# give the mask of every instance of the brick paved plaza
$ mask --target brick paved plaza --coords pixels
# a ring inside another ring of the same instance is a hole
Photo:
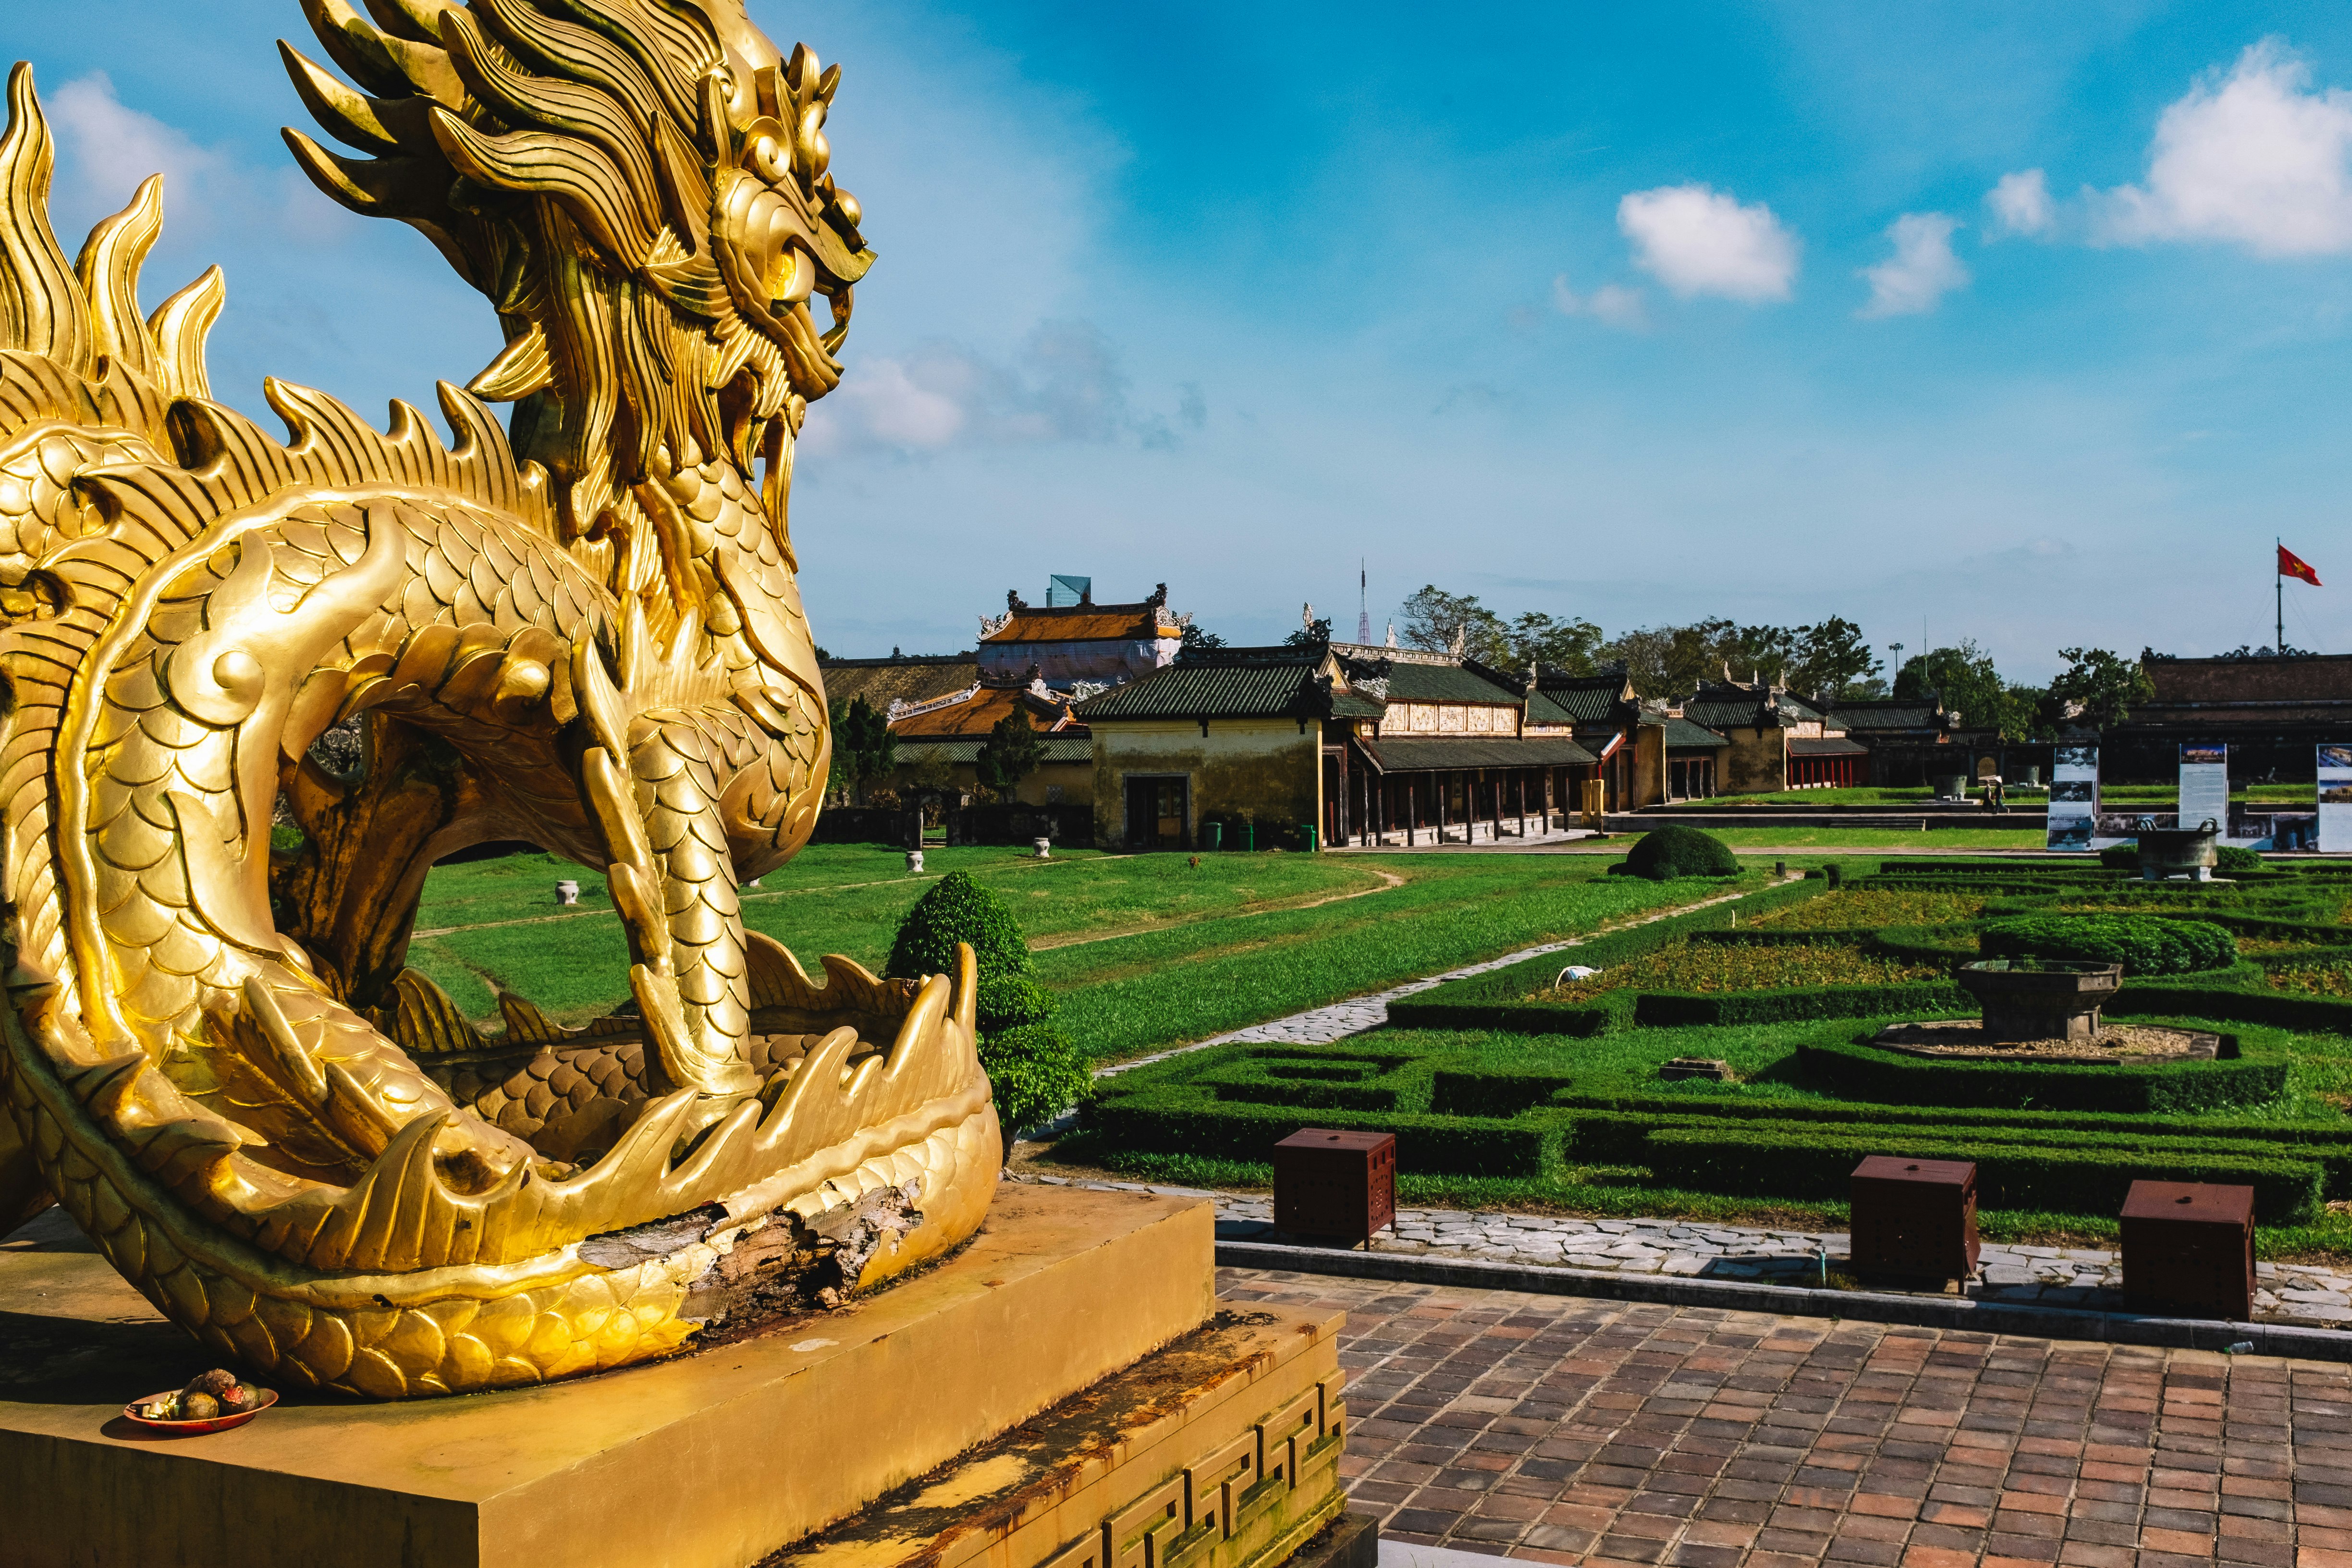
[[[1873,1324],[1229,1269],[1220,1271],[1221,1296],[1341,1308],[1349,1315],[1341,1357],[1350,1377],[1348,1472],[1356,1506],[1381,1514],[1387,1538],[1545,1562],[1784,1568],[1820,1562],[1923,1568],[2016,1568],[2055,1562],[2087,1568],[2183,1568],[2217,1562],[2280,1568],[2352,1568],[2352,1366],[1961,1333]]]

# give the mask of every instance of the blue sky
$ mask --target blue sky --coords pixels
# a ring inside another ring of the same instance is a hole
[[[819,637],[837,655],[961,648],[1010,586],[1038,598],[1049,572],[1092,574],[1100,597],[1136,599],[1165,579],[1175,605],[1237,641],[1279,637],[1307,600],[1353,628],[1358,557],[1368,559],[1374,628],[1421,583],[1621,628],[1719,613],[1749,622],[1856,618],[1878,645],[1977,637],[2013,677],[2046,678],[2065,644],[2204,653],[2269,640],[2274,533],[2334,586],[2289,585],[2288,641],[2352,652],[2352,11],[2315,5],[1570,5],[1535,7],[753,5],[756,21],[845,66],[829,135],[882,261],[859,292],[844,390],[814,410],[799,470],[793,531]],[[215,394],[257,412],[265,373],[323,387],[370,412],[475,373],[498,346],[490,313],[413,233],[341,214],[293,173],[276,128],[303,121],[271,39],[307,42],[295,0],[89,0],[11,10],[8,52],[33,59],[64,149],[57,210],[68,247],[152,168],[168,172],[167,235],[149,269],[149,303],[216,259],[231,289],[212,356]]]

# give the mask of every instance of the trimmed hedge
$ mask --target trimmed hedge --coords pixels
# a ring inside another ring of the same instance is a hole
[[[2140,1067],[1958,1061],[1911,1057],[1854,1041],[1800,1045],[1798,1062],[1808,1083],[1846,1099],[1918,1106],[2032,1108],[2084,1111],[2177,1113],[2267,1103],[2284,1090],[2285,1062],[2239,1058]],[[2235,1049],[2226,1037],[2223,1049]]]
[[[1869,1154],[1971,1160],[1977,1163],[1979,1201],[1987,1207],[2109,1213],[2119,1209],[2134,1179],[2233,1184],[2252,1186],[2258,1220],[2270,1225],[2300,1223],[2319,1211],[2323,1172],[2316,1162],[2284,1157],[2154,1151],[2118,1159],[2119,1150],[1953,1142],[1923,1136],[1891,1146],[1885,1138],[1842,1131],[1743,1130],[1738,1139],[1727,1141],[1718,1129],[1667,1129],[1649,1132],[1644,1144],[1654,1179],[1664,1184],[1704,1191],[1767,1194],[1794,1198],[1837,1199],[1848,1194],[1853,1167]]]
[[[1279,1108],[1189,1100],[1174,1091],[1089,1100],[1082,1110],[1082,1125],[1124,1149],[1257,1161],[1269,1160],[1274,1143],[1308,1126],[1386,1131],[1396,1135],[1398,1167],[1402,1172],[1496,1176],[1537,1176],[1556,1160],[1562,1126],[1524,1123],[1497,1119],[1319,1109],[1309,1116]]]
[[[1389,1005],[1391,1026],[1435,1029],[1494,1029],[1512,1032],[1577,1037],[1596,1036],[1630,1022],[1633,1004],[1631,993],[1612,992],[1581,1004],[1528,1001],[1528,993],[1548,985],[1564,966],[1580,963],[1604,968],[1642,957],[1675,941],[1701,932],[1731,928],[1741,915],[1749,917],[1822,895],[1822,884],[1792,881],[1730,901],[1622,929],[1500,969],[1447,983]]]
[[[1954,1119],[1938,1122],[1891,1114],[1851,1120],[1786,1123],[1761,1129],[1770,1136],[1832,1137],[1877,1144],[1881,1152],[1907,1149],[1924,1140],[1961,1150],[2013,1146],[2065,1148],[2081,1152],[2103,1151],[2110,1160],[2128,1164],[2134,1159],[2219,1156],[2307,1162],[2321,1168],[2323,1196],[2333,1199],[2352,1192],[2352,1130],[2339,1130],[2331,1141],[2290,1142],[2188,1131],[2127,1127],[2094,1130]],[[1580,1113],[1563,1142],[1563,1158],[1587,1164],[1649,1165],[1653,1157],[1647,1140],[1654,1131],[1671,1130],[1746,1138],[1752,1124],[1707,1116],[1684,1109],[1642,1116],[1615,1111]]]
[[[1973,1005],[1969,997],[1949,984],[1927,982],[1871,986],[1828,986],[1706,994],[1640,992],[1633,1011],[1634,1023],[1650,1026],[1751,1025],[1832,1018],[1899,1016],[1939,1010],[1965,1010]]]
[[[2156,975],[2190,973],[2228,967],[2236,962],[2235,938],[2224,928],[2206,921],[2154,916],[2083,913],[2034,915],[1996,921],[1981,929],[1979,947],[1985,957],[2036,957],[2065,961],[2121,963],[2126,975]]]

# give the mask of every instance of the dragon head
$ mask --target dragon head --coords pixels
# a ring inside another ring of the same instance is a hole
[[[781,530],[790,448],[808,402],[837,385],[853,287],[871,265],[856,199],[834,183],[824,126],[840,76],[800,46],[786,58],[729,0],[365,0],[373,23],[341,0],[303,0],[328,56],[363,89],[357,91],[281,42],[296,88],[329,134],[369,156],[341,157],[291,129],[284,132],[302,167],[326,193],[356,212],[401,219],[422,230],[499,311],[509,344],[468,388],[488,399],[517,401],[513,444],[555,478],[566,534],[585,555],[636,521],[631,490],[653,473],[727,454],[746,474],[765,456],[767,515]],[[809,308],[817,294],[828,299],[831,322],[820,331]]]

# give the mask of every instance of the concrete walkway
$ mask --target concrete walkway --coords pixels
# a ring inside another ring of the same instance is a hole
[[[1399,1209],[1393,1227],[1369,1244],[1374,1253],[1438,1256],[1586,1271],[1804,1285],[1818,1282],[1824,1268],[1843,1271],[1850,1259],[1848,1233],[1809,1233],[1650,1217],[1592,1219],[1508,1213]],[[2125,1311],[2121,1259],[2114,1250],[1985,1243],[1978,1274],[1961,1291],[1969,1300],[2116,1312]],[[2342,1330],[2352,1327],[2352,1274],[2311,1265],[2260,1263],[2252,1321],[2268,1325]],[[1013,1180],[1204,1197],[1215,1202],[1220,1241],[1276,1241],[1271,1196],[1025,1173]]]

